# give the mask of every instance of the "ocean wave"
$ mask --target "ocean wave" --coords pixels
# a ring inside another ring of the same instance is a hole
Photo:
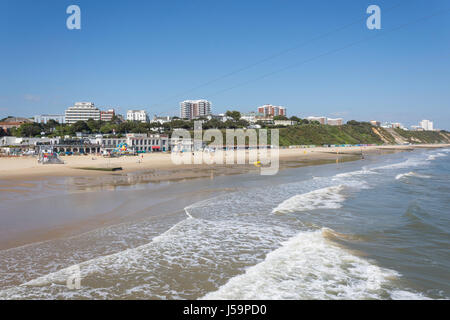
[[[376,174],[378,173],[371,170],[366,167],[362,167],[362,169],[360,170],[353,171],[337,174],[333,177],[336,178],[344,178],[351,177],[359,175],[367,175],[372,174]]]
[[[187,218],[160,235],[153,238],[151,242],[137,247],[85,261],[47,274],[13,287],[0,291],[0,299],[191,299],[202,296],[218,283],[241,272],[247,267],[259,263],[267,253],[276,249],[282,241],[294,235],[295,231],[274,225],[261,226],[254,222],[250,223],[238,221],[212,221],[195,218]],[[81,278],[81,290],[74,290],[67,288],[66,283],[76,267]]]
[[[392,169],[398,169],[412,167],[421,166],[429,164],[429,161],[425,159],[415,158],[411,159],[409,159],[405,161],[398,163],[391,164],[373,168],[373,170]]]
[[[428,175],[426,175],[420,174],[413,171],[409,171],[411,172],[399,174],[394,178],[397,180],[399,180],[403,178],[410,177],[424,178],[427,179],[432,177]]]
[[[287,241],[278,249],[268,254],[264,261],[246,270],[244,274],[234,277],[216,291],[207,294],[201,299],[334,299],[392,299],[405,296],[423,299],[421,295],[412,292],[402,291],[395,291],[392,281],[400,276],[396,271],[379,267],[349,252],[328,240],[324,234],[329,230],[325,228],[317,231],[303,232]]]
[[[434,160],[439,157],[443,157],[447,156],[446,154],[442,153],[436,153],[438,154],[428,155],[430,156],[426,159],[429,160]]]
[[[343,201],[345,201],[345,197],[341,193],[344,187],[343,185],[338,185],[312,191],[307,193],[296,195],[284,201],[271,211],[274,213],[286,213],[298,211],[304,211],[318,209],[333,209],[340,208]]]

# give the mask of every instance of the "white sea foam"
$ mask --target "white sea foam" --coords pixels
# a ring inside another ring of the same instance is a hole
[[[145,298],[174,299],[192,299],[204,294],[204,287],[211,287],[211,283],[216,283],[226,277],[230,263],[242,273],[243,268],[256,264],[262,260],[265,254],[277,248],[280,242],[294,234],[289,228],[274,226],[263,227],[254,222],[250,223],[235,221],[211,221],[194,218],[187,218],[153,239],[150,243],[76,264],[79,269],[81,278],[81,290],[71,291],[66,286],[66,281],[73,271],[73,266],[53,272],[16,286],[0,291],[0,299],[69,299],[73,298],[104,299],[112,298],[119,299]]]
[[[421,166],[429,164],[429,161],[428,161],[424,159],[416,158],[412,158],[405,161],[398,163],[391,164],[379,167],[374,168],[373,170],[388,169],[395,169],[406,168],[410,167]]]
[[[333,209],[340,208],[342,202],[346,199],[341,193],[343,189],[343,185],[338,185],[316,190],[306,193],[297,195],[290,198],[284,201],[271,211],[274,213],[286,213],[298,211],[304,211],[318,209]]]
[[[429,160],[434,160],[439,157],[443,157],[447,156],[446,154],[442,153],[436,153],[438,154],[428,155],[430,156],[426,159]]]
[[[395,290],[391,292],[391,298],[395,300],[429,300],[431,299],[427,297],[420,293],[416,293],[402,290]]]
[[[424,179],[431,178],[431,176],[427,175],[425,175],[421,174],[411,171],[407,173],[398,174],[395,178],[397,180],[399,180],[403,178],[409,177],[426,178]]]
[[[401,296],[392,286],[392,280],[400,276],[396,271],[382,268],[348,252],[326,239],[326,233],[333,231],[325,228],[317,231],[303,232],[287,241],[278,249],[268,254],[263,262],[247,269],[245,273],[231,279],[216,291],[207,294],[201,299],[358,299],[381,299],[396,298],[403,296],[424,298],[414,293],[402,291]]]
[[[344,178],[351,177],[359,175],[367,175],[372,174],[376,174],[378,173],[371,170],[366,167],[364,167],[360,170],[359,170],[348,172],[337,174],[333,177],[338,178]]]

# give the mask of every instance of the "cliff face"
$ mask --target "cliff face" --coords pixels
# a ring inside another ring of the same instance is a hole
[[[440,132],[436,131],[407,131],[400,129],[394,129],[394,134],[395,134],[401,137],[401,139],[405,140],[410,143],[450,143],[450,133],[443,131]]]
[[[362,123],[348,124],[340,126],[318,125],[301,125],[284,128],[279,129],[280,146],[301,145],[347,144],[403,144],[410,143],[414,144],[431,143],[450,143],[450,133],[443,131],[439,132],[435,131],[408,131],[400,129],[387,129],[373,126],[368,123],[360,122]]]

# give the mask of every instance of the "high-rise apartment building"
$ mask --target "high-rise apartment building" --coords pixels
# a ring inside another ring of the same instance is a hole
[[[285,116],[287,115],[286,110],[286,108],[279,106],[275,106],[267,104],[258,108],[258,113],[264,114],[266,116]]]
[[[429,120],[422,120],[419,124],[422,129],[428,131],[432,131],[433,129],[433,122]]]
[[[72,124],[78,121],[86,121],[90,119],[96,120],[100,120],[100,110],[94,106],[94,103],[90,102],[76,102],[74,106],[68,108],[65,112],[65,120],[67,124]]]
[[[211,114],[211,102],[206,100],[186,100],[180,103],[180,117],[184,119],[193,119],[201,117],[205,117]]]

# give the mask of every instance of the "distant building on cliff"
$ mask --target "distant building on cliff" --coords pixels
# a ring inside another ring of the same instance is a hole
[[[147,112],[144,110],[129,110],[127,111],[126,120],[129,121],[133,121],[148,122],[149,118]]]
[[[186,100],[182,102],[180,102],[180,118],[185,119],[189,119],[189,120],[207,116],[211,114],[211,103],[210,101],[201,99],[202,100]]]
[[[263,114],[266,116],[285,116],[287,115],[286,108],[281,106],[275,106],[268,104],[267,104],[260,107],[259,106],[257,112]]]
[[[63,115],[52,115],[45,114],[41,115],[35,115],[34,118],[34,122],[39,123],[46,124],[51,120],[53,120],[61,124],[64,124],[65,122],[65,116]]]
[[[112,121],[112,120],[115,115],[115,110],[111,108],[105,111],[101,111],[100,114],[100,120],[105,121]]]
[[[338,126],[343,125],[343,119],[341,118],[327,118],[327,124],[330,125]]]
[[[431,131],[435,130],[433,128],[433,122],[429,120],[424,120],[420,121],[419,125],[423,130],[427,131]]]
[[[323,125],[327,124],[327,117],[319,116],[310,116],[306,118],[308,119],[307,120],[311,122],[313,121],[317,121],[321,124]]]
[[[94,106],[94,103],[90,102],[76,102],[73,106],[68,108],[65,112],[65,122],[68,124],[72,124],[78,121],[86,121],[90,119],[96,120],[100,120],[100,116],[101,114],[99,109]]]

